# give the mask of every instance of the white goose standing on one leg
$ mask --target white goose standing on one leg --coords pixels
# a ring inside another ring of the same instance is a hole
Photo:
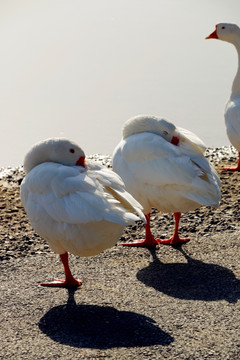
[[[178,234],[178,229],[181,212],[193,210],[203,205],[208,206],[218,206],[221,197],[220,188],[220,180],[215,170],[209,163],[203,154],[205,150],[205,146],[201,140],[194,134],[185,129],[179,128],[169,121],[155,117],[145,116],[138,116],[128,120],[124,125],[123,130],[123,138],[114,151],[113,156],[113,170],[121,176],[125,184],[126,188],[143,206],[147,222],[145,226],[145,239],[127,244],[131,246],[153,246],[159,243],[175,245],[189,241],[190,239],[181,239]],[[150,215],[152,207],[164,212],[170,212],[174,213],[175,219],[175,230],[173,236],[168,240],[155,239],[151,233],[150,226]]]
[[[227,132],[228,137],[233,146],[237,149],[239,155],[238,162],[237,166],[232,168],[230,167],[224,168],[224,170],[240,171],[240,29],[237,25],[233,24],[225,23],[220,23],[216,25],[216,29],[210,35],[205,38],[208,39],[218,39],[232,43],[235,47],[238,53],[238,69],[232,85],[232,90],[230,98],[226,104],[225,113],[225,121]]]
[[[48,241],[53,251],[59,254],[64,267],[65,275],[65,280],[57,280],[47,283],[41,283],[41,285],[50,286],[68,287],[81,285],[81,281],[74,278],[70,270],[68,262],[68,252],[78,256],[94,256],[106,249],[115,245],[121,235],[124,226],[131,224],[140,219],[145,222],[145,217],[141,210],[142,206],[127,192],[120,177],[112,171],[93,161],[85,160],[85,155],[82,149],[76,144],[68,140],[60,138],[52,138],[38,143],[31,148],[24,159],[24,169],[27,174],[21,185],[21,200],[31,223],[36,232]]]

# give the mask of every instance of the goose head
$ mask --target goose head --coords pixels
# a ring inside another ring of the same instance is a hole
[[[39,142],[32,146],[26,155],[24,161],[24,169],[27,174],[36,166],[42,163],[47,162],[53,162],[61,164],[68,166],[72,166],[76,165],[80,166],[85,167],[85,155],[82,149],[75,143],[66,139],[62,138],[51,138]]]
[[[234,44],[239,44],[240,42],[240,29],[236,24],[226,23],[221,23],[217,24],[215,29],[210,35],[205,38],[208,39],[217,39],[228,42]]]
[[[175,125],[167,120],[152,116],[147,116],[141,115],[129,119],[124,125],[123,130],[123,137],[124,139],[132,135],[145,132],[150,132],[161,136],[167,141],[177,145],[179,141],[177,134]]]

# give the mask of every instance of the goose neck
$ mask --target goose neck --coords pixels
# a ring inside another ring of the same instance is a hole
[[[240,95],[240,41],[235,45],[238,55],[238,69],[233,82],[232,89],[231,98],[239,97]]]

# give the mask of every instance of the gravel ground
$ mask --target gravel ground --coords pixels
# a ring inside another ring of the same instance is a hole
[[[230,146],[207,150],[207,156],[217,169],[222,180],[222,200],[219,208],[215,209],[203,207],[193,212],[183,214],[180,225],[180,236],[190,236],[192,240],[179,248],[161,245],[153,249],[121,247],[120,241],[130,241],[144,236],[144,225],[140,223],[126,229],[117,245],[93,258],[81,258],[70,256],[70,264],[73,274],[81,278],[83,285],[75,291],[71,290],[39,287],[39,282],[63,276],[63,270],[58,257],[49,248],[48,244],[35,233],[29,224],[19,198],[19,185],[24,175],[22,168],[4,169],[0,172],[0,182],[1,194],[0,202],[1,216],[0,232],[1,286],[1,319],[0,323],[1,337],[0,359],[132,359],[213,359],[236,360],[240,358],[239,322],[240,318],[240,273],[239,260],[240,216],[239,207],[240,173],[224,173],[221,169],[223,165],[236,163],[236,153]],[[172,235],[174,224],[172,214],[162,214],[154,210],[151,217],[154,236],[168,237]],[[91,155],[109,167],[112,159],[108,156]]]

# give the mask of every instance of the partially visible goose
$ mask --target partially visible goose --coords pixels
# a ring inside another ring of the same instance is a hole
[[[143,206],[147,222],[145,226],[145,239],[127,244],[135,246],[152,246],[159,243],[175,245],[189,241],[190,239],[181,239],[178,234],[178,229],[181,212],[193,210],[201,206],[218,206],[221,196],[219,187],[221,183],[216,172],[204,156],[205,145],[196,135],[184,129],[176,127],[174,124],[166,120],[155,117],[147,116],[138,116],[128,120],[123,127],[123,138],[117,146],[113,154],[113,170],[121,176],[126,186],[126,188]],[[174,213],[175,219],[175,230],[173,236],[168,240],[155,239],[151,233],[150,226],[150,215],[152,207],[164,212],[170,212]]]
[[[220,23],[216,25],[216,29],[205,39],[219,39],[230,43],[234,45],[237,51],[238,55],[238,69],[232,85],[232,91],[229,99],[226,105],[225,112],[225,121],[227,132],[228,137],[231,143],[237,150],[239,155],[237,167],[228,167],[223,170],[240,171],[240,29],[237,25],[233,24],[225,23]]]
[[[119,176],[112,171],[93,161],[85,160],[85,154],[79,146],[71,141],[60,138],[52,138],[38,143],[31,148],[24,159],[24,169],[27,174],[21,185],[21,200],[29,218],[31,224],[37,233],[47,240],[53,251],[59,254],[64,267],[65,275],[65,280],[56,280],[40,285],[65,287],[81,285],[81,281],[75,279],[71,273],[68,262],[68,252],[80,256],[93,256],[116,244],[125,225],[132,224],[136,221],[142,219],[145,223],[145,218],[141,210],[141,205],[126,191],[123,183]]]

